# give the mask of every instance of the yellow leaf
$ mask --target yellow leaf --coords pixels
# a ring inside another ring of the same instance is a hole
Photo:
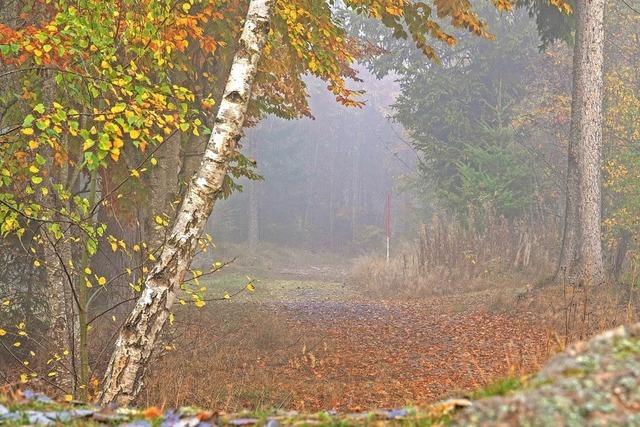
[[[140,131],[136,129],[132,129],[129,134],[132,139],[136,139],[139,138],[140,134]]]
[[[65,394],[64,400],[67,402],[71,402],[73,399],[73,395],[69,394],[67,394],[66,396]]]
[[[6,335],[7,331],[6,333],[6,330],[0,328],[0,336],[2,336]]]
[[[231,297],[226,291],[223,297],[225,299],[230,299]]]
[[[198,301],[195,301],[194,305],[199,308],[201,308],[205,306],[206,305],[205,301],[200,300],[196,300]]]
[[[182,8],[182,10],[186,13],[188,13],[191,8],[191,5],[188,3],[183,3]]]
[[[246,286],[247,291],[251,293],[255,291],[256,288],[255,287],[252,283],[248,283]]]
[[[27,135],[33,135],[34,133],[34,132],[33,128],[24,128],[21,130],[22,134]]]
[[[120,103],[118,104],[117,104],[111,108],[111,112],[114,114],[117,114],[123,112],[126,108],[126,104]]]
[[[20,374],[20,382],[24,384],[28,382],[29,380],[28,375],[23,373],[24,374]]]
[[[134,169],[130,171],[130,175],[137,178],[138,176],[139,178],[140,174],[138,170]]]
[[[104,286],[105,285],[107,281],[105,277],[104,276],[100,276],[97,280],[99,285],[102,286]]]
[[[92,270],[88,267],[87,266],[84,270],[84,273],[87,274],[91,274],[92,272]]]

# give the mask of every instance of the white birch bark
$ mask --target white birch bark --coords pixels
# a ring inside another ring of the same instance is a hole
[[[100,400],[102,404],[115,403],[129,405],[140,391],[144,374],[160,332],[165,324],[175,299],[175,289],[182,281],[192,259],[197,241],[202,232],[223,184],[230,157],[233,153],[241,136],[246,111],[259,59],[265,45],[274,8],[274,0],[251,0],[238,49],[235,55],[211,135],[199,168],[191,180],[181,205],[177,213],[167,240],[156,263],[145,279],[145,288],[117,338],[114,351],[105,374]]]

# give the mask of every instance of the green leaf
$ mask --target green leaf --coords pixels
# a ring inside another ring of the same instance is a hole
[[[97,241],[94,239],[89,238],[89,239],[86,240],[86,248],[89,255],[94,255],[97,251]]]
[[[22,125],[24,127],[30,127],[33,122],[35,119],[35,118],[32,114],[28,114],[25,118]]]

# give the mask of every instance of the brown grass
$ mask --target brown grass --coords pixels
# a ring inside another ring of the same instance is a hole
[[[143,405],[162,405],[172,407],[191,405],[230,411],[248,407],[255,409],[286,406],[290,403],[290,395],[276,388],[277,380],[273,370],[266,369],[265,362],[287,364],[297,338],[281,317],[270,313],[264,308],[255,305],[225,304],[208,309],[196,311],[187,309],[179,311],[176,316],[176,324],[165,344],[165,349],[154,363],[139,403]]]
[[[599,286],[590,287],[576,286],[561,283],[540,285],[530,289],[519,295],[525,304],[526,310],[534,313],[542,318],[556,333],[557,339],[562,347],[573,341],[586,339],[593,335],[622,324],[629,324],[640,320],[640,298],[639,289],[628,285],[607,283]]]
[[[557,243],[555,226],[544,226],[540,224],[510,223],[504,220],[488,220],[481,231],[471,227],[464,227],[455,222],[447,222],[435,216],[430,223],[421,226],[413,243],[398,250],[396,255],[387,262],[384,258],[368,256],[362,257],[355,262],[351,272],[351,281],[371,293],[384,296],[430,295],[493,288],[500,282],[521,282],[525,276],[531,285],[552,271]]]

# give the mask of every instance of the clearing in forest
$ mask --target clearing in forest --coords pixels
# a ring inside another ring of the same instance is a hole
[[[346,283],[339,272],[320,268],[273,272],[253,277],[256,289],[252,294],[242,294],[227,301],[212,302],[200,311],[186,310],[176,312],[176,326],[171,344],[176,349],[166,353],[153,370],[141,404],[164,402],[169,406],[192,405],[229,410],[281,407],[309,410],[333,409],[354,410],[428,403],[450,395],[459,395],[508,376],[518,376],[539,368],[553,350],[550,335],[533,314],[489,307],[498,294],[511,292],[505,289],[423,298],[411,301],[373,298],[354,285]],[[215,295],[241,288],[247,279],[241,274],[227,273],[217,276],[210,284],[210,293]],[[515,303],[516,297],[506,296]]]

